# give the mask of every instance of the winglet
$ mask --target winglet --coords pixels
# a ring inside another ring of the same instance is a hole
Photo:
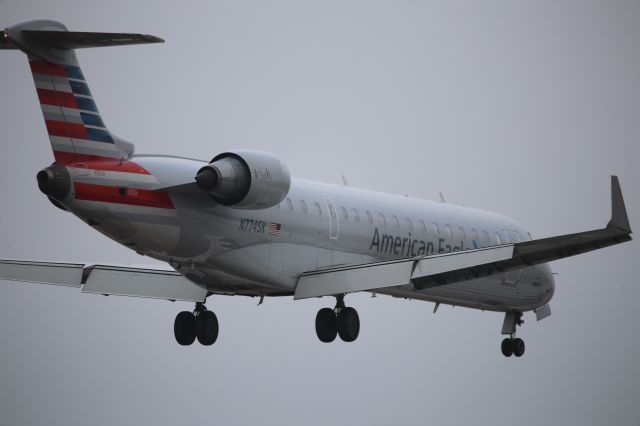
[[[628,219],[623,197],[618,178],[617,176],[611,175],[611,188],[612,210],[612,216],[607,226],[608,228],[613,227],[620,229],[628,234],[632,233]]]

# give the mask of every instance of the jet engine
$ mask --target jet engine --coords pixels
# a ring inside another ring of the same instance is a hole
[[[277,205],[287,196],[290,186],[291,178],[288,170],[284,163],[271,154],[265,152],[250,150],[239,150],[232,152],[223,153],[217,156],[206,166],[200,169],[195,178],[198,186],[209,194],[218,203],[240,209],[264,209]]]

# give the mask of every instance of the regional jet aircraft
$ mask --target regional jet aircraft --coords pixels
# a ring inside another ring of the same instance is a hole
[[[168,263],[172,270],[144,269],[109,265],[0,260],[0,279],[78,287],[87,293],[145,297],[195,302],[194,310],[177,313],[174,324],[174,336],[180,345],[215,343],[220,329],[216,315],[204,306],[208,295],[280,296],[298,299],[329,296],[336,299],[336,306],[320,309],[314,322],[317,336],[321,342],[355,341],[361,325],[357,311],[345,304],[345,295],[361,291],[433,302],[436,307],[445,304],[504,313],[502,351],[505,356],[523,356],[525,343],[515,335],[524,313],[533,310],[538,320],[550,316],[549,302],[554,292],[554,280],[548,262],[631,240],[631,231],[617,177],[611,177],[612,216],[605,228],[535,240],[514,221],[502,215],[469,208],[292,178],[285,164],[272,154],[248,149],[219,153],[210,162],[159,155],[134,155],[134,145],[114,135],[104,124],[74,51],[80,48],[163,42],[157,37],[139,34],[69,32],[62,23],[38,19],[9,27],[0,34],[0,49],[17,49],[27,54],[55,161],[36,175],[39,188],[55,206],[74,215],[94,229],[138,253]]]

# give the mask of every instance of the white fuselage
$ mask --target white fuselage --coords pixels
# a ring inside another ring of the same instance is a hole
[[[508,217],[486,211],[348,187],[294,179],[287,197],[278,206],[260,210],[245,210],[219,205],[205,193],[183,193],[179,190],[168,191],[173,208],[74,199],[66,204],[70,210],[108,236],[140,253],[168,262],[189,279],[215,293],[258,296],[292,295],[302,272],[341,265],[356,264],[458,251],[529,240],[529,234]],[[543,264],[512,272],[416,291],[411,285],[387,288],[376,292],[399,297],[412,298],[496,311],[530,310],[546,304],[553,295],[554,283],[548,264]],[[113,183],[117,177],[123,187],[165,186],[190,180],[205,162],[171,157],[138,156],[131,159],[149,171],[149,176],[121,174],[114,176],[89,170],[71,171],[74,183]],[[138,181],[126,183],[129,178]]]

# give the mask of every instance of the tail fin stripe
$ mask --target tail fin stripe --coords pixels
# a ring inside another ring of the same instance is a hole
[[[41,104],[78,109],[98,114],[97,106],[96,105],[92,98],[81,95],[76,96],[75,93],[45,88],[46,84],[41,84],[37,81],[36,86]]]
[[[88,133],[83,124],[78,124],[66,122],[46,120],[45,121],[48,133],[51,136],[56,136],[79,139],[89,139]]]
[[[48,133],[51,136],[65,137],[69,138],[78,139],[90,142],[100,142],[114,144],[114,141],[110,134],[107,130],[91,127],[86,127],[84,123],[72,123],[68,121],[61,121],[44,119],[45,121]]]
[[[70,65],[65,65],[64,67],[66,72],[66,76],[71,79],[75,79],[85,81],[85,79],[81,70],[79,67]]]
[[[63,92],[72,93],[73,91],[68,79],[64,78],[66,77],[53,76],[45,74],[33,74],[35,84],[37,88],[59,91]]]
[[[31,69],[34,74],[44,74],[70,78],[84,81],[85,79],[81,70],[79,67],[71,65],[64,65],[54,64],[49,62],[35,61],[31,60],[30,63]]]
[[[86,83],[74,80],[69,80],[70,89],[71,89],[74,94],[82,95],[87,96],[92,96]]]
[[[65,66],[45,62],[35,61],[29,61],[32,73],[37,74],[43,74],[59,76],[63,77],[67,77],[67,71],[65,70]]]
[[[45,120],[60,121],[65,121],[73,123],[84,123],[80,113],[77,110],[68,108],[61,108],[63,107],[41,104],[41,107]]]
[[[71,153],[75,152],[72,142],[72,139],[65,137],[50,136],[50,141],[54,151],[70,152]]]
[[[37,93],[41,103],[44,104],[56,106],[63,107],[78,109],[78,104],[76,101],[76,97],[71,93],[61,92],[53,90],[43,89],[37,88]]]
[[[81,110],[93,112],[98,113],[98,110],[96,105],[92,98],[88,98],[76,96],[75,101],[77,106],[75,107]]]
[[[91,141],[95,141],[109,143],[115,143],[111,136],[109,132],[106,130],[89,127],[83,127],[86,131],[87,137],[85,138]]]
[[[94,126],[105,128],[107,128],[106,127],[103,121],[100,116],[95,114],[83,112],[80,112],[81,120],[85,125]]]

